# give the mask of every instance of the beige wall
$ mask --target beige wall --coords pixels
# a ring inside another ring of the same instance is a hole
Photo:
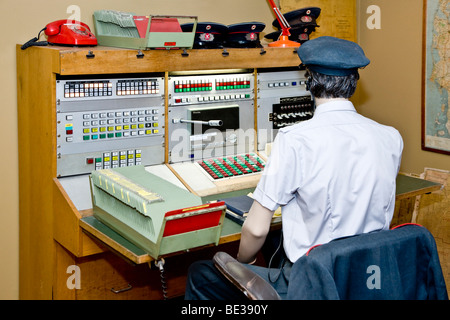
[[[48,22],[69,17],[71,13],[66,13],[67,8],[73,4],[80,6],[82,20],[92,25],[92,11],[99,9],[110,9],[147,14],[198,15],[200,21],[210,20],[227,24],[253,20],[265,22],[268,26],[265,31],[271,32],[272,13],[265,1],[255,0],[238,1],[170,0],[165,1],[147,0],[120,1],[116,0],[62,0],[58,1],[42,0],[0,0],[0,19],[2,43],[0,53],[0,68],[1,72],[0,85],[2,122],[0,127],[2,156],[3,164],[0,169],[0,209],[0,299],[18,299],[18,199],[17,131],[21,125],[17,124],[16,101],[15,53],[15,44],[29,41]],[[405,140],[405,149],[402,170],[409,172],[421,172],[425,166],[450,169],[450,157],[433,153],[420,151],[421,51],[422,0],[357,0],[359,7],[359,39],[373,63],[361,73],[362,78],[360,90],[355,98],[360,112],[381,122],[395,126],[399,129]],[[366,7],[372,4],[379,5],[382,10],[382,30],[369,30],[364,26],[367,18]],[[39,214],[38,207],[35,214]]]
[[[423,172],[423,167],[429,167],[450,170],[450,156],[421,150],[421,99],[422,77],[422,42],[423,0],[359,0],[359,42],[372,62],[366,69],[361,72],[361,89],[357,98],[359,103],[358,111],[365,115],[383,123],[391,125],[397,128],[403,136],[405,146],[402,161],[402,171],[418,173]],[[369,30],[365,24],[370,15],[366,13],[368,5],[378,5],[381,10],[381,30]]]

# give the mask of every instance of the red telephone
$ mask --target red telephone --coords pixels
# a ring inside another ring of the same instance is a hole
[[[84,46],[93,46],[97,45],[97,40],[93,33],[90,30],[89,26],[84,23],[78,21],[72,20],[60,20],[47,24],[45,31],[44,31],[48,38],[47,40],[49,44],[65,45]]]
[[[73,20],[59,20],[48,24],[39,32],[38,36],[25,43],[21,48],[23,50],[31,46],[45,46],[49,44],[54,45],[83,46],[96,46],[98,41],[87,25],[81,22]],[[44,31],[48,38],[47,41],[38,41],[42,31]]]

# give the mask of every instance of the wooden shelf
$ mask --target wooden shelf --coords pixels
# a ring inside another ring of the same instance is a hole
[[[135,50],[107,47],[94,47],[74,48],[56,47],[36,48],[40,50],[46,50],[57,56],[57,60],[53,66],[53,72],[63,75],[80,75],[126,73],[165,72],[178,71],[229,69],[244,69],[286,67],[298,66],[301,61],[293,48],[278,48],[248,49],[234,48],[226,49],[227,56],[222,49],[197,49],[187,50],[188,56],[182,56],[183,50],[148,50],[142,51],[143,57],[138,57],[139,50]],[[87,57],[90,53],[93,57]]]

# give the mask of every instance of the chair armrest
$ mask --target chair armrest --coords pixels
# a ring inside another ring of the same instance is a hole
[[[276,291],[271,285],[258,275],[249,269],[225,252],[218,252],[213,256],[213,261],[218,270],[234,285],[246,295],[250,300],[280,300],[280,297]]]

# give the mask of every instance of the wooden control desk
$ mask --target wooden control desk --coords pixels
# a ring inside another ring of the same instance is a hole
[[[18,105],[19,193],[19,256],[20,260],[19,275],[19,299],[122,299],[133,298],[156,299],[161,298],[158,270],[152,270],[148,276],[148,266],[138,272],[121,258],[111,254],[105,245],[93,240],[84,230],[82,218],[89,213],[79,211],[60,183],[57,176],[57,119],[56,76],[98,76],[127,74],[162,73],[167,88],[169,72],[179,71],[234,69],[253,69],[254,77],[258,76],[255,68],[295,67],[301,64],[293,48],[266,48],[263,52],[259,49],[228,49],[228,55],[223,55],[223,50],[188,50],[189,56],[181,56],[182,50],[153,50],[143,51],[143,57],[138,51],[110,47],[72,48],[52,46],[44,47],[31,47],[22,51],[19,44],[16,48]],[[81,289],[70,289],[67,281],[71,282],[72,266],[79,266]],[[133,289],[119,294],[112,293],[110,288],[127,287],[130,279],[134,279],[142,290]],[[149,287],[149,276],[156,277],[157,289]],[[168,95],[167,90],[164,94],[166,115],[168,108]],[[255,113],[257,103],[255,94]],[[169,128],[166,122],[163,128]]]
[[[83,76],[162,72],[167,84],[169,71],[232,69],[254,69],[256,78],[256,68],[289,67],[298,66],[300,62],[292,48],[265,48],[264,54],[258,49],[228,49],[229,56],[222,55],[222,50],[189,50],[189,56],[184,58],[178,50],[156,50],[144,51],[144,56],[138,56],[138,51],[105,47],[83,48],[49,47],[32,47],[22,51],[17,44],[18,133],[19,143],[19,248],[20,268],[19,299],[162,299],[159,269],[147,267],[150,257],[102,227],[94,220],[90,211],[79,211],[58,180],[56,166],[58,150],[56,132],[56,75]],[[172,257],[166,273],[169,289],[169,297],[183,294],[186,270],[192,261],[211,258],[216,247],[209,247]],[[237,241],[240,237],[239,226],[230,222],[225,223],[220,250],[235,250]],[[433,191],[436,186],[426,186],[403,190],[399,196],[410,196]],[[165,107],[167,113],[168,99],[165,92]],[[255,94],[255,109],[257,103]]]
[[[111,249],[119,253],[134,263],[138,264],[151,262],[152,258],[142,250],[138,248],[108,227],[103,224],[91,215],[81,219],[80,226],[87,232],[105,244]],[[401,174],[398,174],[397,181],[396,200],[400,200],[409,198],[439,190],[442,185],[438,183],[433,182]],[[225,219],[221,237],[219,245],[240,240],[240,236],[241,226],[229,219]]]

